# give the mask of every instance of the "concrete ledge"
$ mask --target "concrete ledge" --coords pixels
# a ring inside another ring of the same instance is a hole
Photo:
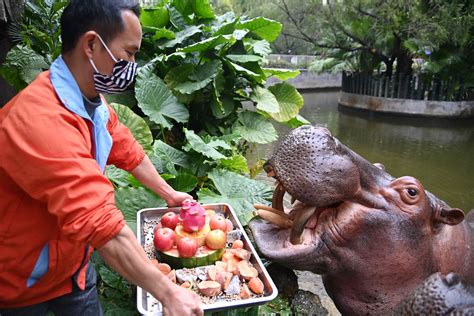
[[[474,101],[459,101],[455,102],[443,101],[418,100],[387,98],[378,97],[341,92],[341,96],[339,101],[339,105],[350,108],[362,109],[376,112],[391,113],[396,113],[405,115],[453,118],[467,118],[474,117]]]
[[[319,89],[331,89],[336,88],[340,89],[342,85],[342,74],[318,74],[304,70],[300,70],[300,74],[295,78],[285,81],[292,85],[298,90]],[[271,76],[267,81],[267,85],[272,85],[281,81]]]

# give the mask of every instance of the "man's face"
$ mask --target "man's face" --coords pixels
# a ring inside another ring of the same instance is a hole
[[[106,43],[111,52],[117,60],[121,59],[131,61],[135,61],[135,56],[141,45],[142,33],[141,26],[138,17],[132,12],[128,10],[121,11],[124,25],[124,30],[116,35],[109,43]],[[99,71],[103,74],[110,74],[112,71],[115,63],[98,39],[97,40],[97,44],[103,48],[98,50],[99,51],[93,58],[94,61]]]

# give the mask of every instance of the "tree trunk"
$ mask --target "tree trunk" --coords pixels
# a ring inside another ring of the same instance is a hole
[[[397,59],[397,68],[396,70],[398,74],[409,75],[412,73],[412,60],[411,56],[410,56],[403,51],[401,51],[397,56],[396,61]]]

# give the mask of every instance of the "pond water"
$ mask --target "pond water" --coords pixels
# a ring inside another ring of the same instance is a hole
[[[339,91],[304,92],[305,106],[300,113],[314,125],[321,125],[327,127],[340,141],[371,162],[380,162],[384,164],[388,172],[395,177],[410,175],[420,180],[426,189],[430,191],[453,207],[461,208],[466,212],[474,208],[474,120],[437,120],[422,118],[414,118],[386,115],[375,115],[369,112],[355,112],[339,109],[337,103],[339,96]],[[250,166],[259,159],[264,159],[268,157],[278,142],[267,145],[259,145],[251,148],[248,157]],[[282,126],[276,126],[280,137],[284,136],[290,129]],[[260,173],[259,178],[265,176]]]

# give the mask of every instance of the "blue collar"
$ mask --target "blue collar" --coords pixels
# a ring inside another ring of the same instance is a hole
[[[101,99],[102,104],[95,109],[95,114],[91,119],[85,108],[82,94],[78,85],[68,67],[60,55],[52,64],[50,68],[50,78],[53,86],[59,98],[65,107],[70,111],[91,122],[93,126],[93,136],[95,152],[95,159],[103,173],[104,172],[106,164],[112,145],[112,139],[107,129],[107,123],[110,114],[108,109],[103,100]]]

